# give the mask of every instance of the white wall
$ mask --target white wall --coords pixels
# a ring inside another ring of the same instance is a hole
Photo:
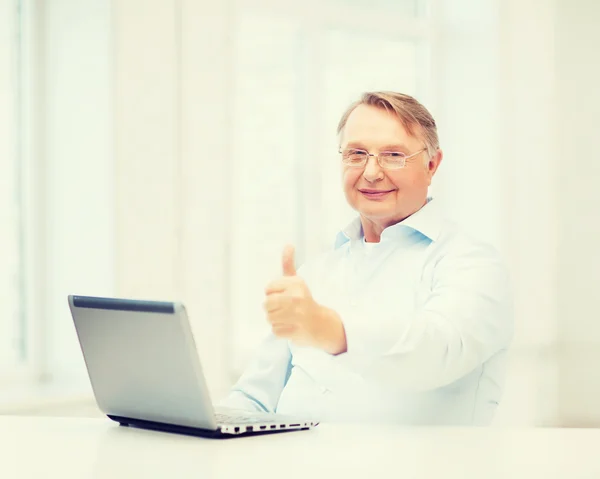
[[[230,115],[232,74],[231,61],[231,1],[203,2],[184,0],[179,3],[181,8],[180,83],[181,133],[180,142],[181,166],[181,274],[182,286],[181,297],[188,308],[207,382],[214,398],[225,394],[231,383],[232,348],[230,289],[231,261],[230,222],[232,195],[229,189],[231,184],[232,120]]]
[[[529,2],[504,2],[502,13],[504,20],[501,53],[502,62],[500,66],[502,118],[499,133],[501,140],[499,145],[504,182],[502,186],[506,208],[503,227],[507,229],[508,248],[515,284],[517,314],[520,320],[516,346],[529,346],[546,347],[555,343],[557,333],[556,286],[557,204],[556,180],[559,174],[556,138],[556,95],[555,76],[558,68],[554,52],[555,23],[557,16],[553,0],[534,0]]]
[[[174,299],[180,292],[179,280],[180,276],[178,233],[180,227],[181,207],[178,187],[180,180],[179,129],[179,61],[176,1],[145,2],[141,1],[114,2],[113,62],[111,74],[114,81],[114,108],[116,204],[117,251],[116,274],[119,293],[126,296],[153,299]]]
[[[117,291],[120,296],[164,300],[183,300],[188,310],[209,387],[215,395],[222,395],[229,385],[229,344],[225,336],[229,322],[228,290],[229,252],[227,240],[229,224],[229,176],[227,169],[229,142],[228,92],[230,76],[227,51],[230,42],[226,27],[228,2],[154,1],[114,2],[114,62],[117,202]]]
[[[511,152],[509,174],[504,183],[506,215],[504,225],[512,234],[508,238],[507,249],[514,274],[518,325],[518,335],[512,355],[513,362],[502,419],[506,423],[572,426],[598,426],[600,422],[598,403],[600,396],[600,377],[593,372],[600,356],[599,302],[596,287],[600,282],[600,256],[596,250],[600,240],[600,222],[598,218],[600,167],[594,156],[598,135],[600,108],[600,64],[596,61],[600,35],[596,27],[600,19],[600,4],[594,1],[536,0],[529,2],[510,1],[502,4],[503,26],[501,47],[502,109],[501,151]]]
[[[558,110],[557,140],[559,156],[557,165],[558,179],[556,186],[558,226],[557,263],[559,338],[561,349],[561,360],[559,368],[560,402],[560,417],[563,424],[600,426],[600,375],[596,372],[600,354],[600,252],[598,248],[600,244],[600,163],[597,155],[600,125],[600,66],[598,50],[600,43],[600,3],[593,0],[570,1],[560,0],[557,4],[556,39]]]
[[[600,187],[600,162],[597,157],[600,123],[600,67],[598,51],[600,44],[600,31],[597,27],[600,17],[600,3],[592,0],[575,2],[562,1],[558,3],[556,43],[558,106],[558,137],[560,177],[557,182],[558,210],[560,216],[558,249],[559,255],[559,304],[561,321],[559,330],[562,343],[590,343],[596,346],[600,345],[600,324],[597,313],[600,309],[600,297],[597,293],[597,288],[600,283],[600,253],[598,249],[600,242]]]

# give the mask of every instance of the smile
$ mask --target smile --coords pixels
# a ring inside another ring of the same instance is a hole
[[[371,199],[381,199],[385,197],[394,190],[359,190],[364,197]]]

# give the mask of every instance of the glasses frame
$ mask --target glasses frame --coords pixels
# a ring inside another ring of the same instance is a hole
[[[377,154],[373,154],[364,149],[358,148],[349,148],[343,149],[340,147],[338,151],[339,154],[342,155],[342,163],[347,166],[351,167],[362,168],[368,163],[369,157],[375,157],[379,165],[383,169],[392,170],[396,170],[405,168],[406,164],[406,160],[414,157],[427,150],[427,148],[425,147],[418,151],[409,155],[405,155],[401,152],[384,151]],[[395,167],[384,166],[381,159],[380,155],[387,153],[399,154],[403,155],[403,161],[401,166]],[[363,152],[366,154],[365,159],[359,164],[351,164],[344,161],[343,154],[343,150],[353,150]]]

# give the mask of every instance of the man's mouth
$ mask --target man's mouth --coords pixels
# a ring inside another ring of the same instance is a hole
[[[378,199],[383,198],[394,190],[387,190],[365,189],[359,189],[359,190],[363,195],[364,196],[370,199]]]

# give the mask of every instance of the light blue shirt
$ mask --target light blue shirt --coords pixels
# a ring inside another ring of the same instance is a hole
[[[317,302],[336,311],[342,319],[347,337],[347,352],[334,356],[314,348],[300,347],[271,335],[266,338],[257,355],[221,405],[314,418],[323,421],[387,421],[408,425],[489,425],[502,395],[507,350],[513,335],[512,294],[508,272],[499,254],[490,246],[468,235],[439,214],[435,201],[430,200],[424,207],[403,221],[383,230],[379,243],[365,243],[359,217],[338,235],[334,249],[300,268],[297,273],[303,277]]]

